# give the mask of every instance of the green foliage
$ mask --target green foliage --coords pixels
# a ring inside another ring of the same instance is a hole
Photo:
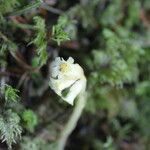
[[[7,53],[8,51],[13,52],[15,52],[17,49],[17,45],[12,41],[5,35],[1,32],[0,33],[0,38],[2,39],[1,43],[2,42],[0,46],[0,56],[4,57]]]
[[[94,92],[92,93],[88,93],[88,98],[89,100],[87,104],[85,109],[89,112],[93,114],[95,114],[97,110],[101,110],[105,109],[108,110],[108,115],[109,117],[113,117],[119,112],[120,104],[120,100],[121,98],[120,93],[122,93],[122,91],[118,89],[114,89],[108,86],[99,86],[99,81],[98,83],[96,78],[95,80],[92,76],[90,79],[89,77],[89,83],[88,90],[94,90]],[[90,80],[94,80],[95,82],[93,83],[92,84]],[[97,88],[98,87],[100,88]]]
[[[79,23],[80,21],[84,29],[85,28],[87,29],[85,30],[90,30],[94,28],[95,26],[96,28],[97,22],[95,17],[95,13],[96,7],[100,2],[100,0],[88,0],[84,1],[85,0],[81,1],[81,4],[78,4],[73,7],[66,12],[67,14],[71,19],[76,18],[79,20]]]
[[[131,27],[139,22],[140,6],[140,1],[138,0],[132,0],[126,1],[126,5],[122,6],[123,2],[123,0],[115,0],[111,1],[107,6],[106,4],[106,8],[105,11],[101,12],[103,13],[99,15],[99,20],[102,25],[107,26],[115,26],[121,23],[125,22],[125,26],[129,28],[131,28]],[[127,10],[126,15],[125,15],[124,11]]]
[[[149,109],[150,103],[149,99],[144,99],[140,101],[138,105],[139,109],[138,123],[139,121],[140,123],[139,125],[141,134],[145,137],[147,141],[149,140],[150,136],[149,126],[150,118],[150,113]]]
[[[135,120],[138,118],[138,114],[139,112],[138,111],[136,102],[133,100],[125,100],[121,103],[120,108],[120,116],[124,117],[125,118],[131,118]]]
[[[69,36],[67,32],[65,32],[65,27],[67,26],[68,22],[68,17],[64,15],[63,15],[59,17],[57,24],[52,27],[52,39],[57,42],[58,45],[62,44],[60,43],[62,42],[70,40]]]
[[[54,147],[57,147],[55,145],[57,144],[50,144],[41,138],[39,137],[30,139],[32,138],[28,137],[24,137],[22,142],[21,145],[21,150],[44,150],[42,149],[47,150],[58,150]]]
[[[144,95],[144,98],[148,99],[150,95],[150,90],[149,92],[150,88],[150,81],[142,81],[144,82],[140,82],[137,86],[135,92],[137,93],[135,94],[142,98]]]
[[[36,114],[31,110],[25,110],[22,114],[23,123],[25,128],[31,132],[33,132],[35,127],[38,123],[38,119]]]
[[[12,12],[15,7],[19,5],[19,0],[1,0],[0,3],[0,16],[3,14],[10,12]]]
[[[0,66],[2,67],[6,66],[6,61],[5,60],[6,58],[7,46],[6,44],[2,44],[0,50]]]
[[[5,111],[5,112],[3,116],[1,114],[0,117],[0,133],[2,141],[7,143],[7,144],[10,150],[12,148],[12,144],[15,143],[16,143],[17,138],[21,136],[22,130],[21,126],[19,125],[20,119],[21,118],[17,115],[18,114],[11,111],[12,110],[9,110]]]
[[[150,137],[149,125],[150,119],[150,113],[149,109],[150,103],[149,99],[150,95],[150,83],[149,79],[147,82],[146,80],[140,83],[136,86],[135,94],[137,95],[138,103],[137,103],[139,111],[138,120],[140,123],[140,125],[139,125],[143,135],[145,135],[148,140]]]
[[[102,83],[108,83],[112,85],[117,85],[121,86],[125,82],[134,82],[137,80],[138,74],[138,67],[137,65],[140,58],[140,57],[144,52],[140,47],[139,45],[135,44],[134,45],[134,40],[130,41],[130,34],[125,30],[121,29],[117,29],[116,33],[108,29],[104,29],[103,32],[105,48],[104,50],[98,49],[100,50],[95,50],[92,52],[93,60],[92,58],[93,64],[89,67],[92,69],[97,70],[98,74],[96,75],[98,80]]]
[[[95,140],[94,142],[94,146],[95,150],[116,150],[116,148],[113,142],[113,140],[111,136],[109,136],[108,138],[107,136],[107,140],[104,144],[103,142],[99,140]]]
[[[84,116],[79,122],[76,132],[73,134],[71,140],[68,139],[67,148],[71,149],[72,145],[77,149],[94,149],[115,150],[123,143],[124,145],[127,139],[129,146],[133,146],[131,141],[135,141],[134,145],[142,144],[143,148],[138,147],[141,149],[149,149],[150,129],[149,131],[150,113],[149,109],[150,105],[149,96],[150,98],[150,65],[150,42],[149,44],[150,35],[147,29],[149,22],[149,0],[87,0],[73,1],[65,0],[61,1],[41,0],[28,1],[24,0],[0,0],[0,75],[0,82],[2,87],[0,93],[0,135],[3,141],[11,148],[13,143],[17,142],[20,135],[23,139],[15,145],[15,149],[28,150],[55,150],[57,143],[57,137],[62,126],[69,117],[69,112],[73,109],[66,106],[65,109],[56,101],[57,97],[51,93],[48,87],[49,73],[49,64],[42,66],[49,60],[58,55],[67,58],[71,56],[75,58],[76,62],[83,66],[87,80],[88,85],[87,90],[88,99]],[[48,30],[52,31],[51,39],[58,44],[49,43]],[[85,142],[81,144],[74,144],[74,136],[78,141]],[[92,132],[92,139],[88,140],[89,132]],[[3,86],[3,82],[8,83],[12,83],[12,87],[7,84]],[[20,84],[21,94],[16,88]],[[21,136],[22,128],[26,129]],[[49,53],[47,53],[47,45],[49,45]],[[82,126],[84,126],[85,133],[82,132]],[[62,92],[65,96],[67,89]],[[60,47],[58,46],[64,42],[65,44]],[[29,109],[34,108],[36,113]],[[27,43],[33,43],[28,47]],[[22,64],[17,59],[21,59]],[[69,40],[73,40],[70,42],[65,42]],[[21,124],[19,116],[21,116]],[[20,98],[20,103],[17,103]],[[35,129],[37,125],[38,130]]]
[[[24,140],[23,141],[21,145],[21,150],[30,150],[28,149],[35,150],[40,150],[44,147],[42,146],[45,146],[46,142],[45,144],[45,141],[39,138],[31,139],[26,137],[22,139]]]
[[[106,26],[111,25],[111,26],[115,26],[118,22],[119,21],[122,19],[123,15],[123,13],[121,9],[121,5],[122,1],[120,0],[115,0],[111,1],[109,5],[106,7],[105,12],[104,10],[100,16],[100,23],[101,23]]]
[[[13,16],[18,15],[19,15],[29,12],[33,9],[37,8],[41,5],[43,1],[41,0],[34,0],[32,3],[32,1],[26,6],[20,10],[16,10],[18,11],[12,13],[12,15],[15,15]]]
[[[6,55],[5,54],[7,51],[7,45],[3,43],[1,46],[0,52],[0,56]]]
[[[7,102],[17,102],[19,99],[19,95],[18,97],[19,90],[18,90],[14,88],[9,85],[5,84],[5,92],[4,90],[5,100]]]
[[[44,19],[40,18],[42,17],[37,16],[35,17],[34,17],[36,32],[36,36],[35,38],[31,43],[35,44],[37,49],[36,52],[37,52],[37,56],[34,58],[33,63],[34,66],[40,66],[38,65],[43,66],[45,63],[46,65],[46,63],[48,56],[46,49],[47,49],[46,33],[46,29]]]
[[[130,28],[135,24],[137,24],[140,20],[139,21],[140,9],[140,1],[138,0],[132,0],[132,5],[130,5],[131,1],[128,2],[128,17],[126,21],[126,25],[129,29]]]
[[[143,3],[143,9],[144,7],[147,11],[150,7],[150,1],[148,0],[144,0]]]
[[[9,51],[13,53],[17,50],[17,48],[16,44],[7,38],[4,34],[0,32],[1,43],[0,48],[0,66],[2,67],[6,67],[7,64],[6,59],[7,55]],[[1,20],[0,22],[1,24]]]

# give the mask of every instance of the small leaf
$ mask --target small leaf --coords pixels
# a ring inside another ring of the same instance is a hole
[[[19,90],[13,88],[9,85],[5,84],[5,93],[4,91],[5,98],[6,103],[7,102],[11,102],[9,101],[13,102],[17,102],[19,98],[18,94],[19,92]]]
[[[16,139],[21,136],[22,130],[21,126],[19,125],[20,119],[21,118],[17,115],[18,114],[11,111],[13,110],[8,110],[5,112],[5,116],[0,116],[0,126],[1,138],[2,142],[6,142],[8,146],[9,149],[12,149],[12,143],[16,143]]]
[[[22,115],[22,120],[23,118],[25,128],[29,130],[31,132],[33,132],[35,127],[38,123],[38,119],[36,114],[31,110],[25,110]]]

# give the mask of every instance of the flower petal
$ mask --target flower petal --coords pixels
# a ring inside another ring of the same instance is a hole
[[[84,81],[83,80],[79,80],[74,83],[76,84],[73,84],[68,93],[66,97],[62,97],[65,101],[72,105],[73,105],[75,99],[83,89],[86,89],[84,87],[86,86]]]
[[[74,59],[71,57],[69,57],[67,61],[68,63],[73,64],[74,63]]]

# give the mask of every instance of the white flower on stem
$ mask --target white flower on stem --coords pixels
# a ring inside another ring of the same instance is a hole
[[[71,57],[70,56],[66,62],[63,58],[57,57],[56,57],[54,61],[51,64],[51,68],[50,66],[51,71],[50,82],[50,86],[58,95],[62,97],[62,99],[69,103],[69,104],[73,105],[75,99],[80,93],[85,91],[86,85],[86,79],[84,75],[84,72],[82,68],[79,64],[74,64],[74,59]],[[66,96],[63,95],[63,90],[64,92],[67,88],[68,90],[68,92]]]

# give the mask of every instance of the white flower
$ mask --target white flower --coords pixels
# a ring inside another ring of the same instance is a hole
[[[57,57],[51,64],[51,68],[50,66],[51,71],[50,82],[50,86],[58,95],[62,97],[62,99],[69,103],[69,104],[73,105],[74,100],[81,92],[85,91],[86,85],[86,78],[85,78],[83,70],[79,64],[74,64],[74,59],[71,57],[70,56],[66,62],[63,58]],[[63,91],[67,89],[69,89],[69,90],[66,96],[63,96]]]

